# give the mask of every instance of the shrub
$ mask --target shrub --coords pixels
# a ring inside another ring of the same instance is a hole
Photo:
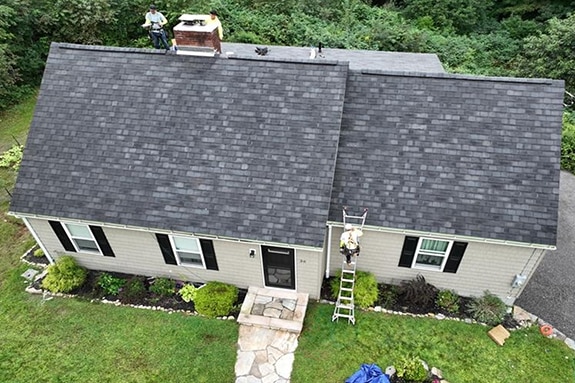
[[[387,309],[391,309],[397,303],[398,293],[399,295],[398,287],[394,285],[382,285],[379,289],[379,296],[378,301],[381,306]]]
[[[468,304],[467,311],[471,316],[471,317],[479,322],[494,326],[502,322],[506,314],[507,308],[504,302],[499,298],[486,290],[481,298],[475,298]]]
[[[113,276],[109,274],[104,272],[98,278],[98,285],[103,291],[105,295],[111,295],[115,296],[118,295],[121,289],[125,284],[126,280],[119,278]]]
[[[140,276],[134,276],[127,281],[124,286],[119,293],[119,297],[122,302],[130,304],[139,303],[142,299],[146,297],[147,291],[144,282],[144,278]]]
[[[428,378],[428,372],[425,368],[421,359],[411,355],[403,356],[396,365],[396,372],[397,376],[405,381],[410,382],[426,382]]]
[[[235,286],[219,282],[212,281],[200,288],[196,290],[194,302],[196,311],[204,316],[211,317],[225,316],[230,313],[238,297],[238,290]]]
[[[404,295],[405,299],[415,305],[425,307],[430,307],[434,305],[438,290],[436,287],[426,282],[425,278],[420,273],[415,279],[407,281],[402,281],[400,289],[400,293]]]
[[[33,253],[34,256],[40,258],[45,256],[44,252],[41,248],[37,248],[39,249],[36,249]]]
[[[378,289],[377,282],[374,275],[371,273],[360,271],[356,271],[354,293],[354,300],[356,305],[361,308],[367,308],[373,306],[378,297]],[[342,272],[339,270],[338,276],[330,281],[330,286],[333,298],[336,299],[339,294],[341,276]],[[351,283],[344,282],[344,287],[351,287]]]
[[[563,125],[561,145],[561,167],[566,170],[570,172],[575,174],[575,112],[571,113],[565,112],[563,120]]]
[[[23,145],[15,145],[0,156],[0,167],[5,168],[10,168],[15,171],[18,171],[21,163],[23,151]]]
[[[69,256],[63,256],[57,260],[54,264],[48,266],[46,277],[42,280],[42,287],[54,293],[67,293],[81,286],[85,282],[87,275],[86,270],[78,265],[73,257]]]
[[[166,278],[160,277],[162,278],[156,278],[150,287],[150,292],[163,297],[168,297],[174,295],[176,290],[176,283],[173,279]]]
[[[194,285],[190,284],[185,284],[178,292],[178,293],[182,298],[185,302],[189,302],[195,300],[196,293],[198,289]]]
[[[451,290],[442,290],[438,292],[436,300],[436,305],[450,313],[454,314],[458,312],[460,307],[459,304],[459,296],[455,291]]]

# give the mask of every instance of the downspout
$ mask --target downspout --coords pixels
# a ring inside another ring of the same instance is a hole
[[[31,226],[28,221],[26,217],[21,217],[22,220],[33,237],[39,246],[43,251],[48,260],[49,260],[50,264],[53,264],[54,262],[53,258],[52,258],[43,244],[40,240],[38,236]]]
[[[329,278],[330,274],[329,273],[330,262],[331,256],[331,250],[332,230],[332,226],[328,224],[328,231],[327,248],[326,265],[325,274],[325,278]]]

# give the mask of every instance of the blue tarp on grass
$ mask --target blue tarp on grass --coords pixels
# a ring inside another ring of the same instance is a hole
[[[345,383],[390,383],[388,376],[382,372],[381,368],[375,364],[362,364],[359,370],[346,380],[345,379]]]

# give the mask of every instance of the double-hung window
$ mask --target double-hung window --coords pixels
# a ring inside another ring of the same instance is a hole
[[[204,262],[203,258],[202,249],[199,240],[196,238],[187,237],[171,236],[171,240],[173,248],[179,264],[193,266],[204,267]]]
[[[412,267],[417,268],[422,268],[442,271],[451,248],[453,242],[451,241],[440,240],[424,238],[420,238],[414,259]]]
[[[88,225],[72,223],[64,223],[68,233],[78,252],[91,252],[101,254],[98,244],[88,226]]]

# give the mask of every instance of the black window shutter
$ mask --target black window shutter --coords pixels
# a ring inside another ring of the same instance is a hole
[[[212,240],[200,239],[200,243],[206,266],[207,269],[214,270],[219,270],[218,267],[215,253]]]
[[[468,244],[469,243],[463,242],[454,242],[451,250],[445,265],[443,272],[456,273],[464,253]]]
[[[399,262],[398,267],[404,267],[411,268],[416,249],[419,241],[419,237],[406,236],[404,242]]]
[[[106,237],[102,228],[98,226],[89,226],[89,227],[97,242],[104,256],[112,257],[116,257]]]
[[[56,221],[48,221],[54,232],[58,238],[65,250],[71,252],[76,252],[75,248],[60,222]]]
[[[167,264],[177,265],[177,263],[168,235],[156,233],[156,237],[160,248],[162,252],[166,265]]]

